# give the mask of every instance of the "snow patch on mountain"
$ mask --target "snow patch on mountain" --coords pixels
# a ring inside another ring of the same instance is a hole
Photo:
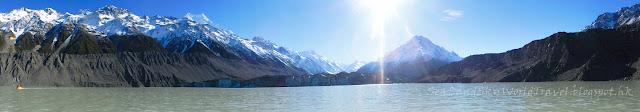
[[[609,12],[599,15],[597,19],[591,24],[587,26],[582,30],[580,31],[584,31],[588,29],[599,28],[607,29],[611,29],[617,26],[622,25],[627,25],[635,23],[639,21],[640,21],[640,4],[637,4],[630,7],[624,7],[620,9],[615,12]]]
[[[391,72],[407,74],[414,74],[428,71],[430,69],[444,65],[453,62],[461,60],[461,58],[456,53],[448,51],[445,49],[433,43],[425,37],[421,36],[415,36],[406,43],[392,51],[387,53],[383,58],[382,56],[383,62],[382,68],[380,61],[368,63],[360,67],[356,72],[367,73],[375,73],[380,72],[380,69],[384,69],[385,73],[387,72]]]
[[[325,73],[338,73],[343,69],[336,63],[323,57],[312,51],[307,51],[299,52],[290,50],[272,43],[264,38],[244,39],[237,36],[231,31],[212,21],[204,14],[194,14],[188,13],[184,17],[180,18],[168,16],[138,16],[126,9],[116,7],[112,5],[108,5],[97,10],[93,11],[86,9],[79,10],[77,14],[66,13],[62,14],[54,10],[49,8],[42,10],[33,10],[24,8],[16,9],[8,13],[0,13],[0,22],[1,30],[5,32],[12,32],[18,36],[27,31],[45,33],[55,26],[62,23],[67,24],[79,25],[87,31],[99,37],[105,37],[111,35],[144,34],[157,40],[166,48],[175,48],[169,51],[181,53],[193,46],[197,42],[208,48],[221,44],[223,48],[243,59],[248,61],[265,64],[276,63],[281,63],[285,66],[295,66],[307,70],[310,74]],[[57,43],[57,37],[46,37],[53,38]]]
[[[324,57],[316,53],[315,51],[311,50],[306,50],[308,51],[297,52],[291,55],[298,58],[294,58],[296,62],[296,65],[302,68],[306,69],[313,74],[323,73],[327,73],[334,74],[343,71],[339,64]]]
[[[250,43],[263,49],[258,52],[261,54],[269,55],[275,57],[280,60],[283,60],[284,62],[291,63],[296,66],[302,68],[306,70],[311,74],[328,73],[334,74],[343,71],[339,64],[322,56],[318,54],[313,50],[309,50],[300,52],[291,50],[287,48],[279,46],[267,40],[262,37],[254,37],[250,42]]]
[[[424,58],[425,61],[430,61],[428,60],[436,59],[449,62],[458,61],[462,59],[456,53],[447,51],[447,50],[433,43],[428,38],[421,36],[415,36],[410,40],[406,43],[392,51],[388,53],[384,56],[384,62],[387,63],[391,62],[397,64],[405,62],[410,62],[418,59],[419,58]]]
[[[207,18],[207,16],[203,14],[196,15],[189,13],[188,13],[183,17],[190,20],[195,21],[202,24],[213,24],[213,22]]]
[[[49,29],[55,25],[65,20],[63,19],[59,19],[62,15],[56,12],[55,10],[48,8],[44,10],[34,10],[22,8],[12,10],[8,13],[0,13],[0,29],[4,32],[11,32],[17,36],[15,37],[20,37],[24,32],[29,31],[45,31]]]
[[[361,68],[363,66],[368,63],[369,62],[367,62],[360,60],[356,60],[356,61],[349,64],[345,64],[341,66],[343,67],[342,69],[346,72],[351,73],[349,72],[354,72]]]

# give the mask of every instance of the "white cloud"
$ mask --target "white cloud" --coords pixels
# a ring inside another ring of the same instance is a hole
[[[463,17],[464,15],[463,11],[448,9],[441,12],[446,14],[446,16],[441,18],[441,21],[451,21],[456,19],[459,18]]]

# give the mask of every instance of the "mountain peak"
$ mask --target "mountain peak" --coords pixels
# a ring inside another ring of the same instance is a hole
[[[598,16],[596,20],[591,24],[587,26],[583,29],[580,31],[585,31],[588,29],[600,28],[605,29],[609,29],[622,25],[627,25],[635,23],[639,21],[640,21],[640,3],[639,3],[629,7],[624,7],[620,9],[615,12],[607,12]]]
[[[206,19],[206,15],[204,13],[200,14],[195,15],[197,14],[188,13],[183,17],[188,18],[190,18],[198,16],[205,17]]]
[[[423,36],[422,36],[417,35],[413,37],[409,42],[416,42],[422,44],[433,44],[430,39],[427,38]]]
[[[30,12],[31,12],[33,11],[24,7],[20,7],[22,8],[13,9],[13,10],[8,13],[10,13],[15,15],[16,14],[21,15],[25,15],[29,13]]]
[[[104,14],[115,15],[127,14],[131,14],[133,13],[129,11],[129,10],[121,8],[116,7],[112,5],[107,5],[107,6],[100,8],[99,8],[96,12]]]
[[[358,59],[358,60],[355,61],[349,64],[349,63],[344,64],[342,67],[343,67],[342,69],[346,72],[354,72],[358,70],[360,68],[366,64],[368,63],[364,61]]]
[[[307,53],[313,55],[318,55],[315,50],[306,50],[301,52],[302,53]]]
[[[403,45],[390,52],[385,55],[384,60],[386,62],[409,62],[415,60],[419,58],[425,58],[426,60],[437,59],[445,61],[457,61],[461,58],[456,54],[446,50],[442,47],[435,44],[427,38],[423,36],[414,36],[413,38]]]
[[[265,45],[273,45],[273,43],[272,43],[268,40],[267,40],[262,37],[256,36],[257,37],[253,37],[252,41],[253,39],[253,41],[261,43]]]
[[[86,15],[92,12],[91,10],[87,9],[79,9],[77,12],[77,13],[82,15]]]
[[[22,8],[14,9],[9,13],[12,13],[18,15],[27,15],[31,13],[35,13],[41,15],[47,15],[47,14],[49,15],[58,14],[57,11],[56,11],[51,8],[46,8],[43,10],[38,10],[28,9],[24,7],[20,7]]]
[[[12,11],[25,11],[30,10],[24,7],[20,7],[22,8],[13,9]]]
[[[51,8],[45,8],[44,10],[46,13],[53,14],[57,13],[57,11],[56,11]]]
[[[262,37],[258,36],[255,37],[254,36],[252,40],[254,41],[258,41],[261,42],[266,40]]]
[[[119,8],[114,6],[114,5],[108,5],[99,9],[116,9]]]
[[[204,13],[196,15],[194,14],[188,13],[183,17],[190,20],[195,21],[202,24],[213,24],[209,18],[208,20],[208,18]]]

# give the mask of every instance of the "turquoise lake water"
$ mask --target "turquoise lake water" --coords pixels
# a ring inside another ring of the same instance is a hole
[[[237,88],[189,88],[185,87],[129,88],[86,88],[82,87],[58,88],[47,88],[27,87],[23,90],[18,90],[13,87],[0,87],[0,111],[304,111],[321,111],[325,112],[336,111],[454,111],[462,110],[469,111],[521,111],[640,111],[640,82],[635,81],[606,81],[604,82],[526,82],[504,83],[424,83],[369,85],[294,87]]]

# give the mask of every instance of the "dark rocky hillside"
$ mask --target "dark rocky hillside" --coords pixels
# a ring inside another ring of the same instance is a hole
[[[20,36],[15,42],[14,47],[9,47],[10,51],[20,52],[25,51],[33,51],[41,53],[54,53],[77,54],[98,54],[105,53],[128,52],[167,52],[163,46],[156,40],[148,36],[142,34],[124,35],[112,35],[108,37],[103,37],[97,36],[96,32],[87,31],[82,25],[70,24],[60,24],[47,32],[43,33],[32,34],[31,32],[27,32]],[[11,35],[7,33],[3,33],[2,35],[4,39],[0,43],[5,44],[8,39]]]
[[[42,35],[34,35],[29,32],[27,32],[22,35],[22,36],[18,38],[15,44],[15,51],[19,51],[17,52],[24,51],[30,51],[35,50],[32,48],[34,48],[46,38]]]
[[[95,54],[77,55],[73,54],[22,52],[20,53],[6,53],[0,54],[0,86],[14,86],[18,83],[24,86],[37,87],[48,87],[50,86],[61,87],[138,87],[142,86],[149,87],[160,87],[183,86],[184,83],[191,83],[222,79],[236,80],[240,81],[252,79],[264,76],[293,75],[299,75],[307,73],[296,68],[288,68],[276,67],[252,64],[245,61],[234,59],[228,59],[213,55],[194,53],[185,54],[150,52],[142,52],[136,53],[128,52],[105,54]]]
[[[70,24],[58,24],[57,26],[48,31],[45,35],[47,38],[41,43],[41,47],[38,51],[38,52],[43,53],[53,53],[57,51],[66,40],[67,39],[74,33],[75,27],[74,25]]]
[[[420,82],[527,82],[550,81],[596,81],[619,80],[640,80],[640,61],[637,60],[640,58],[640,24],[632,24],[634,25],[621,26],[611,29],[589,29],[588,31],[575,33],[568,33],[562,32],[554,34],[544,39],[534,41],[521,48],[508,51],[504,53],[494,54],[486,54],[470,56],[461,61],[452,63],[428,72]]]
[[[97,38],[93,35],[82,29],[77,29],[75,34],[70,38],[68,38],[68,43],[67,42],[63,42],[63,44],[67,44],[64,48],[61,48],[60,52],[62,53],[71,54],[92,54],[109,53],[113,53],[116,51],[113,44],[114,43],[109,40],[104,38]]]
[[[83,25],[62,23],[55,26],[46,32],[39,32],[35,34],[28,32],[23,33],[17,40],[9,39],[14,34],[2,32],[2,36],[0,48],[10,53],[0,54],[0,86],[10,86],[18,84],[26,86],[55,86],[67,87],[71,86],[94,87],[155,87],[182,86],[186,83],[195,83],[221,79],[243,81],[264,76],[295,75],[309,75],[305,70],[280,63],[267,64],[253,63],[249,61],[243,60],[218,43],[212,42],[207,46],[198,41],[183,41],[193,43],[193,47],[186,48],[165,48],[155,39],[139,33],[127,35],[112,35],[106,36],[96,31],[87,31]],[[184,53],[167,52],[167,49],[175,50],[184,49]]]
[[[424,77],[424,76],[428,71],[438,67],[443,66],[450,63],[450,62],[435,59],[426,61],[425,58],[419,58],[413,61],[399,63],[392,66],[384,66],[385,73],[385,77],[389,78],[392,77],[394,78],[394,82],[399,83],[408,83],[417,81]],[[380,68],[379,64],[378,62],[373,62],[365,65],[359,69],[356,73],[379,74]],[[385,63],[385,65],[391,65],[395,63]]]
[[[0,32],[0,48],[5,48],[6,44],[7,46],[6,42],[11,38],[9,37],[14,37],[14,34],[10,32]]]
[[[107,38],[113,42],[116,47],[117,52],[152,52],[150,51],[159,52],[167,52],[160,43],[156,41],[156,40],[148,36],[141,34],[137,35],[113,35]]]

